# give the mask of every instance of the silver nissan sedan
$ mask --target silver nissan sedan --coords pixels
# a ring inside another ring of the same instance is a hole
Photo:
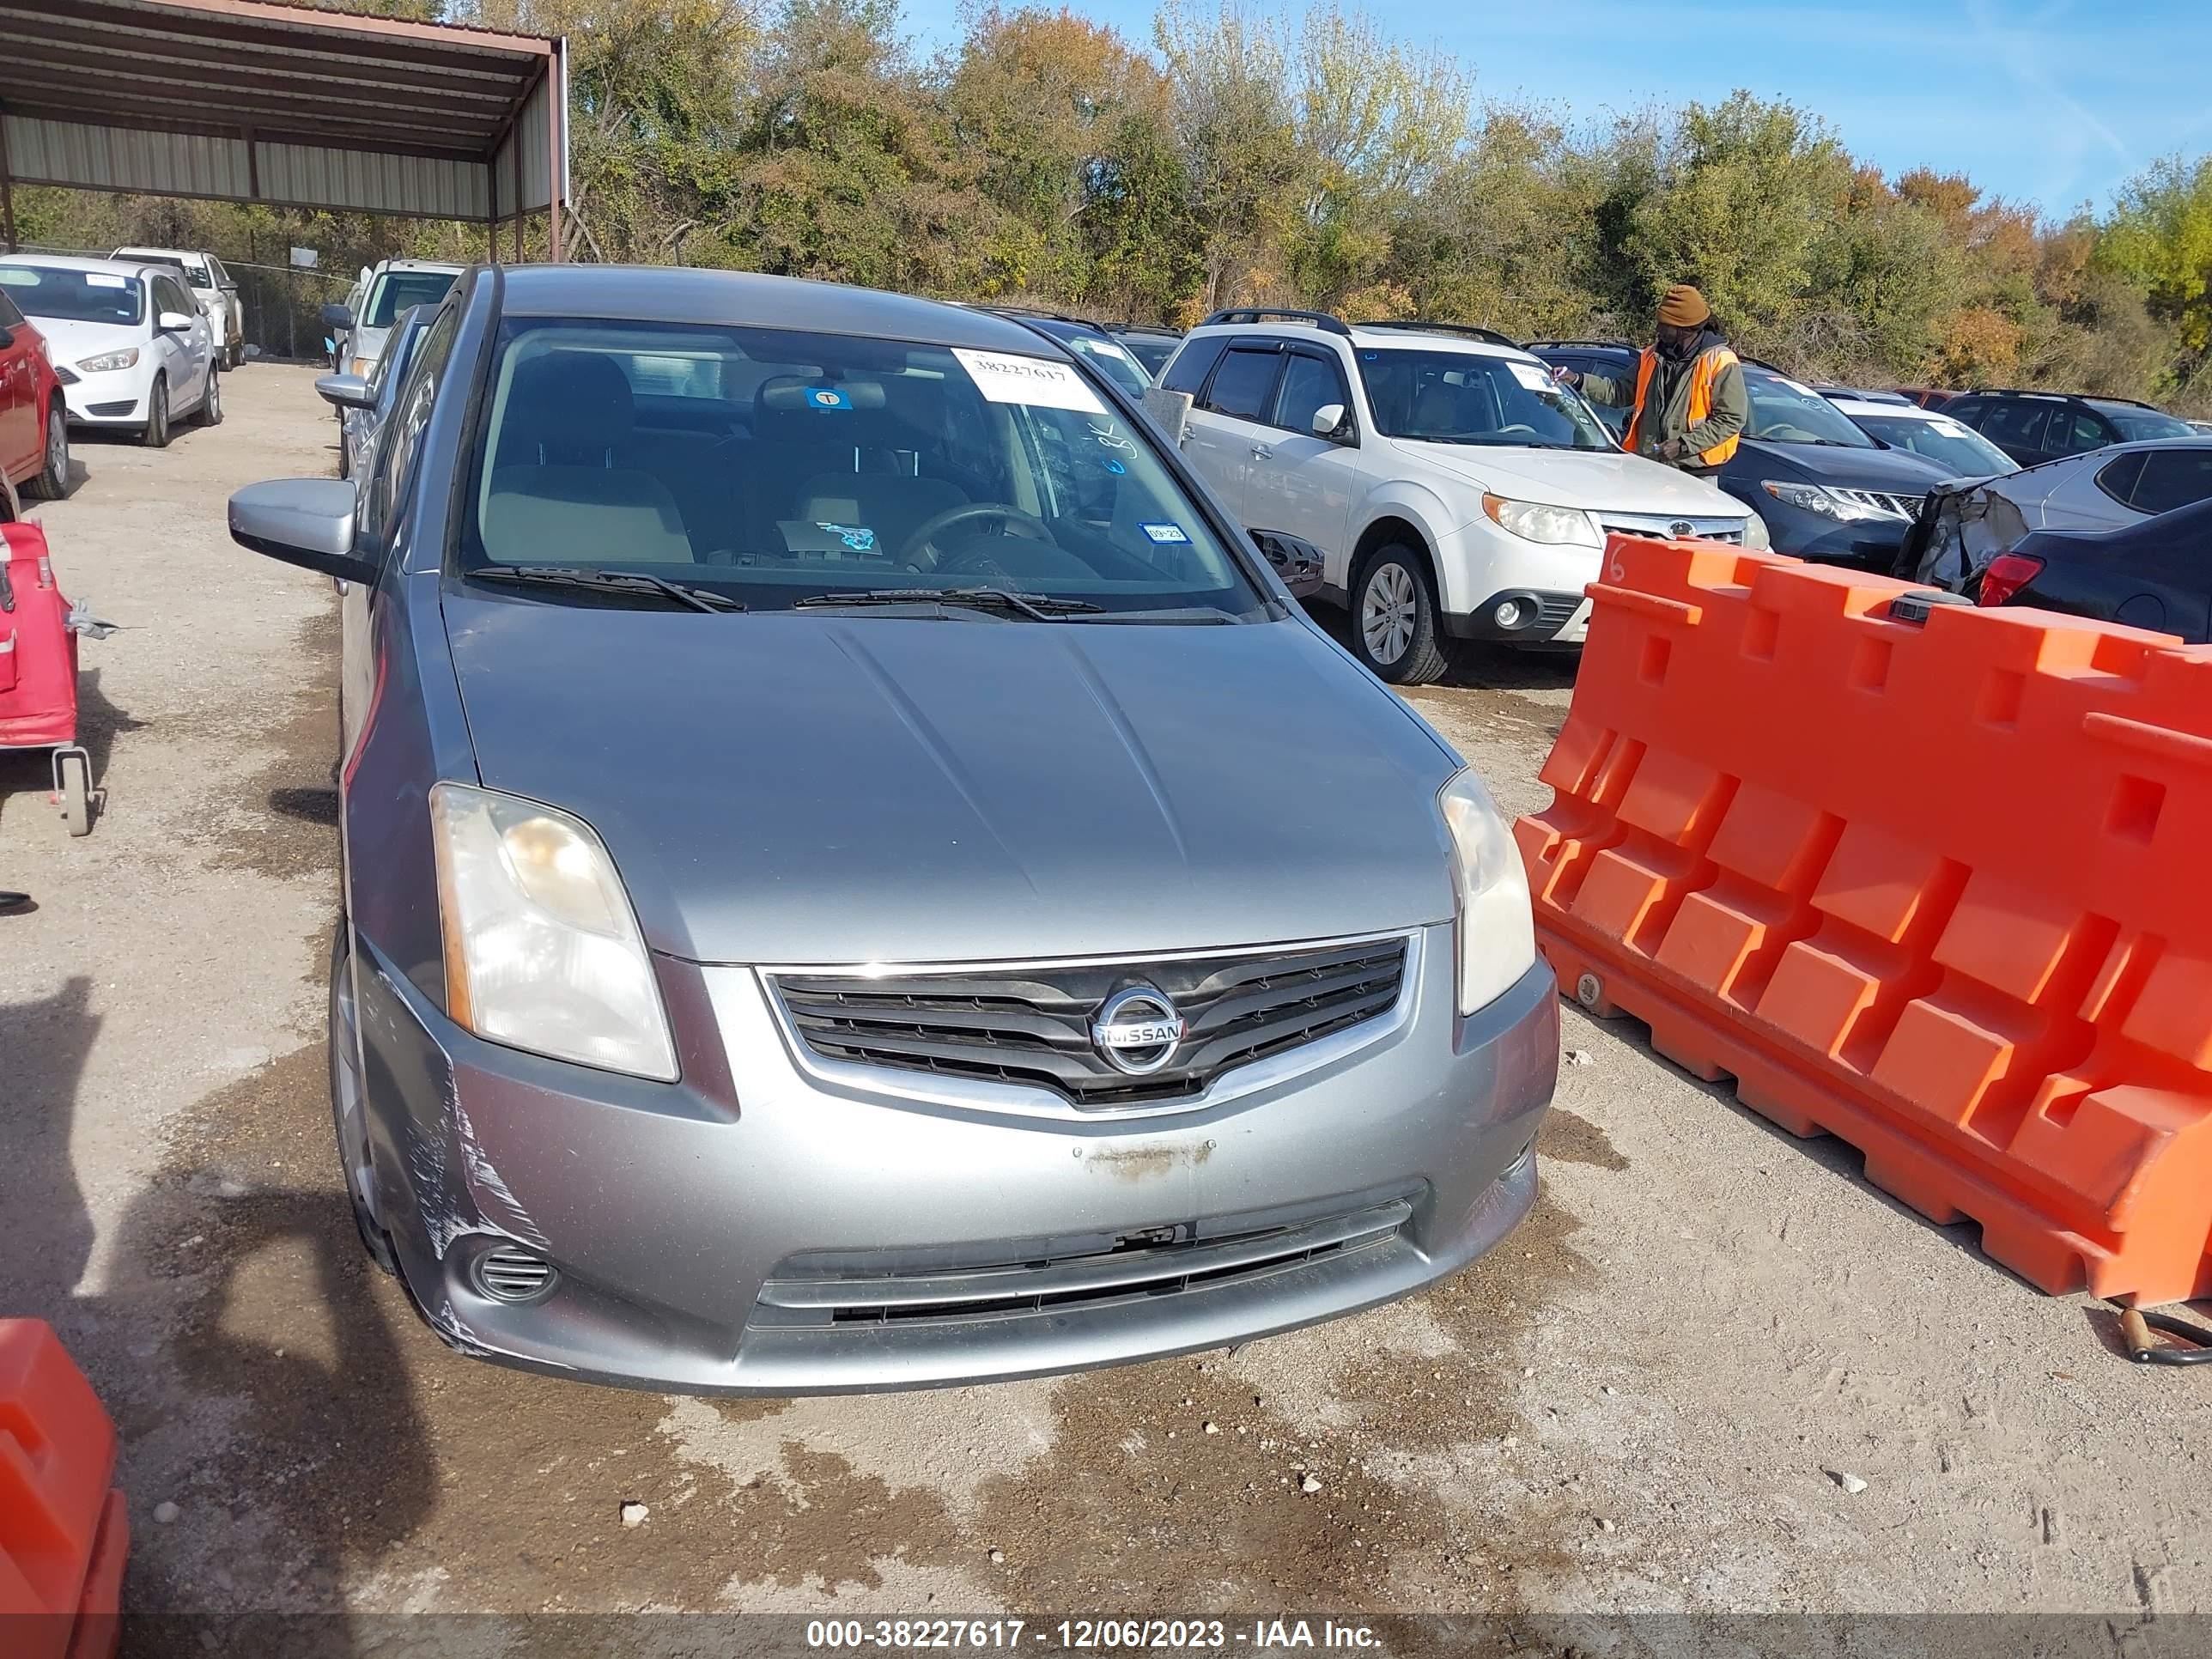
[[[1534,1201],[1535,1130],[1555,1085],[1559,1014],[1512,839],[1480,781],[1425,724],[1305,618],[1227,513],[1122,392],[1050,337],[1009,319],[886,294],[724,272],[549,267],[467,272],[422,336],[361,477],[253,485],[230,501],[236,540],[341,583],[343,897],[331,979],[331,1067],[337,1144],[364,1243],[455,1348],[527,1369],[669,1390],[787,1395],[962,1383],[1050,1373],[1222,1346],[1382,1303],[1454,1272],[1498,1243]]]

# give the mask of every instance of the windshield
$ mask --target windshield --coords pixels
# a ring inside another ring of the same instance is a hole
[[[1775,373],[1746,365],[1743,369],[1750,408],[1744,436],[1761,441],[1867,448],[1876,447],[1874,439],[1819,394]]]
[[[1072,331],[1061,337],[1071,350],[1085,358],[1132,398],[1139,398],[1152,382],[1149,374],[1131,352],[1115,342],[1085,333]]]
[[[388,271],[379,280],[370,297],[362,325],[372,328],[389,328],[402,312],[418,304],[434,307],[441,302],[457,279],[457,273],[427,271]]]
[[[0,284],[27,317],[134,327],[144,319],[144,285],[138,277],[64,268],[10,264],[0,265]]]
[[[464,569],[498,563],[641,571],[718,592],[760,611],[827,593],[987,586],[1093,605],[1104,612],[1212,621],[1265,615],[1262,597],[1139,431],[1110,412],[1093,386],[1064,359],[781,331],[527,319],[503,326],[461,560]]]
[[[1577,396],[1556,383],[1540,362],[1461,351],[1362,348],[1356,353],[1378,429],[1386,436],[1461,444],[1600,450],[1617,447],[1613,437]]]
[[[1139,363],[1155,382],[1181,343],[1181,336],[1159,336],[1132,333],[1120,336],[1119,342]]]
[[[163,265],[184,272],[189,285],[198,289],[213,288],[215,284],[205,264],[196,261],[189,261],[182,255],[162,252],[121,250],[114,257],[118,259],[137,264]]]
[[[1947,418],[1924,419],[1908,416],[1867,413],[1854,416],[1857,423],[1878,440],[1936,462],[1959,477],[1978,477],[2019,471],[2018,465],[1991,442],[1960,422]]]
[[[2105,405],[2100,409],[2126,441],[2191,436],[2193,430],[2187,422],[2156,410]]]

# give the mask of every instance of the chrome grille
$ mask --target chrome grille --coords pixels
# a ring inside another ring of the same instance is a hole
[[[1304,1046],[1384,1014],[1398,1003],[1405,978],[1407,941],[1393,939],[1194,957],[867,975],[790,973],[771,981],[794,1030],[814,1054],[827,1060],[1035,1085],[1052,1090],[1081,1108],[1111,1107],[1194,1095],[1237,1066]],[[1135,1076],[1109,1062],[1092,1042],[1091,1022],[1109,996],[1137,984],[1164,993],[1184,1023],[1183,1035],[1164,1066]]]
[[[1123,1237],[1038,1242],[1013,1256],[1004,1245],[952,1252],[988,1265],[905,1264],[874,1253],[833,1252],[788,1259],[764,1282],[747,1329],[858,1327],[1010,1320],[1046,1313],[1065,1314],[1224,1286],[1398,1243],[1412,1215],[1412,1203],[1402,1198],[1298,1223],[1212,1231],[1188,1223]]]
[[[1711,540],[1734,544],[1742,544],[1745,522],[1742,519],[1611,513],[1600,513],[1600,524],[1606,532],[1665,539],[1686,538]],[[1687,532],[1677,531],[1675,526],[1688,525]]]
[[[1917,518],[1923,496],[1900,495],[1888,492],[1828,486],[1829,494],[1871,509],[1885,516],[1893,517],[1909,522]]]

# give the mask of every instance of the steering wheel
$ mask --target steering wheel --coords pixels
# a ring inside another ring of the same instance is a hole
[[[933,514],[912,532],[899,551],[899,562],[919,570],[957,570],[970,561],[971,556],[946,565],[941,564],[933,541],[934,537],[958,526],[996,520],[1010,530],[1019,530],[1029,538],[1052,544],[1054,539],[1050,528],[1041,519],[1010,504],[985,502],[958,505]]]

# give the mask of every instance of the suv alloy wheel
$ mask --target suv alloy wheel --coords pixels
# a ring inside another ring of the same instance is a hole
[[[1352,638],[1355,653],[1380,678],[1395,684],[1425,684],[1440,678],[1449,665],[1437,624],[1437,609],[1425,562],[1418,551],[1402,544],[1389,544],[1376,550],[1362,566],[1352,607]]]

